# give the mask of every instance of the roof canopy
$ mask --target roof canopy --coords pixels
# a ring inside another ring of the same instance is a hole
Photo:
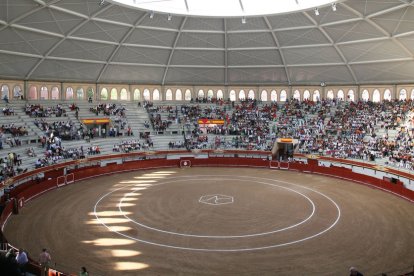
[[[15,0],[0,2],[0,78],[12,78],[38,80],[76,81],[104,83],[114,82],[171,85],[175,84],[220,85],[270,84],[319,85],[322,81],[328,84],[405,83],[414,82],[414,8],[412,0],[351,0],[338,2],[336,12],[330,5],[319,8],[319,16],[313,9],[285,14],[247,17],[244,25],[239,17],[231,18],[179,16],[156,13],[152,16],[149,12],[123,6],[105,1],[101,6],[98,0]]]

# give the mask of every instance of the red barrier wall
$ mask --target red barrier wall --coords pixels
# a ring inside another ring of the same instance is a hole
[[[231,151],[225,151],[226,154],[250,154],[263,157],[257,158],[218,157],[210,156],[206,158],[183,157],[180,159],[166,159],[167,153],[176,154],[184,153],[181,151],[176,151],[172,152],[163,152],[153,153],[164,158],[144,160],[125,161],[121,164],[117,164],[121,159],[133,156],[144,157],[148,153],[141,153],[94,157],[87,160],[75,161],[71,161],[32,171],[16,177],[14,181],[31,178],[41,172],[46,176],[42,181],[30,180],[25,183],[20,185],[13,189],[10,195],[18,199],[22,198],[29,200],[49,190],[57,188],[57,177],[62,176],[65,167],[70,166],[76,168],[67,171],[73,173],[75,182],[85,179],[115,173],[146,169],[164,168],[171,167],[180,167],[180,161],[190,161],[191,166],[200,167],[244,167],[267,168],[272,164],[272,169],[280,163],[276,161],[269,161],[265,152]],[[308,159],[308,164],[301,162],[281,163],[280,168],[308,173],[314,173],[353,181],[359,183],[376,187],[387,191],[414,202],[414,191],[405,188],[400,181],[395,184],[374,177],[356,173],[347,168],[333,166],[329,167],[319,166],[317,160],[313,159]],[[361,163],[356,161],[321,157],[319,160],[331,161],[338,163],[343,163],[371,169],[377,169],[374,165]],[[0,227],[2,227],[13,210],[13,200],[6,203],[5,207],[0,217]],[[414,180],[414,176],[408,173],[390,169],[386,171],[392,173]],[[103,166],[92,164],[87,165],[89,161],[97,161],[110,160],[114,158],[114,162],[110,162]],[[34,262],[30,269],[36,272],[39,268]],[[87,166],[79,168],[73,166],[84,162]],[[5,243],[6,241],[0,230],[0,237]],[[203,153],[212,153],[212,151],[203,151]]]

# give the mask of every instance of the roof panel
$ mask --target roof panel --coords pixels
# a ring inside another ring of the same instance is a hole
[[[170,21],[168,18],[169,18],[167,14],[157,14],[151,19],[147,12],[143,20],[140,24],[140,25],[150,27],[157,28],[161,28],[174,30],[178,30],[183,20],[183,18],[182,17],[172,16]]]
[[[371,61],[403,58],[410,57],[397,43],[387,40],[383,41],[369,42],[341,45],[338,46],[348,61],[348,62],[363,61]]]
[[[13,55],[0,54],[0,77],[4,77],[7,78],[12,77],[21,78],[27,74],[40,59]]]
[[[224,48],[224,34],[206,33],[197,33],[183,32],[179,37],[179,39],[177,43],[177,47],[188,47],[193,48],[191,47],[202,48]]]
[[[283,46],[304,45],[308,45],[323,44],[330,43],[329,41],[320,30],[316,28],[311,29],[295,30],[284,31],[280,31],[276,32],[276,36],[278,37],[280,45]]]
[[[125,23],[128,24],[134,24],[140,17],[145,15],[146,13],[142,11],[129,9],[120,6],[112,5],[112,6],[95,17],[99,18],[112,21]]]
[[[157,30],[143,29],[137,28],[139,29],[135,29],[126,41],[126,43],[142,45],[147,45],[172,47],[177,33],[168,31]]]
[[[303,27],[314,26],[314,24],[302,13],[294,13],[292,14],[286,14],[271,16],[267,16],[268,19],[271,25],[274,29],[278,29],[296,27]]]
[[[56,37],[28,31],[26,31],[8,27],[0,32],[0,37],[7,38],[0,40],[0,49],[12,51],[17,52],[34,54],[43,55],[54,45],[61,39]]]
[[[85,19],[66,13],[56,10],[48,8],[45,8],[37,12],[29,15],[21,19],[16,22],[17,24],[29,27],[60,34],[64,34],[68,32],[83,21],[86,20]]]
[[[249,47],[247,48],[258,47],[276,47],[275,41],[274,40],[270,31],[268,32],[264,32],[242,33],[232,33],[227,35],[228,43],[228,48],[244,48]]]
[[[41,8],[38,4],[31,0],[15,0],[11,1],[1,1],[0,6],[0,20],[4,21],[9,22],[29,12],[33,12],[37,9]]]
[[[103,68],[103,64],[97,64],[84,62],[80,62],[66,61],[63,63],[59,61],[51,60],[44,60],[36,69],[31,76],[31,78],[38,79],[53,79],[75,81],[75,80],[88,81],[95,81],[97,78],[101,69]]]
[[[227,31],[242,30],[268,30],[266,23],[262,17],[252,17],[250,18],[246,18],[246,23],[243,24],[241,18],[230,18],[226,20],[227,24]]]
[[[211,51],[189,50],[175,50],[171,62],[172,65],[213,65],[224,66],[224,51]]]
[[[69,58],[91,60],[102,61],[106,61],[114,50],[116,46],[112,45],[83,41],[72,40],[70,39],[66,39],[50,54],[51,56]]]
[[[344,2],[344,5],[346,5],[357,11],[363,15],[365,16],[368,15],[397,6],[402,4],[402,1],[398,0],[349,0]]]
[[[299,84],[315,84],[319,85],[321,82],[332,83],[349,83],[353,82],[353,78],[349,70],[345,65],[332,66],[328,66],[319,66],[293,67],[289,67],[288,70],[292,82]]]
[[[159,67],[150,67],[144,66],[146,67],[136,66],[127,66],[109,65],[103,74],[101,78],[101,82],[105,82],[110,83],[117,82],[144,83],[148,84],[149,83],[159,83],[163,76],[165,68]]]
[[[239,51],[228,51],[228,66],[239,65],[244,65],[248,66],[249,65],[283,65],[282,59],[278,50],[251,50]]]
[[[268,84],[274,84],[287,83],[287,79],[286,74],[284,68],[228,68],[228,78],[229,84],[255,84],[259,83]]]
[[[328,63],[343,63],[342,59],[334,47],[314,47],[310,48],[301,48],[283,49],[283,53],[287,64],[312,64],[319,63],[317,64]]]
[[[224,31],[224,19],[218,20],[219,19],[203,18],[188,17],[185,24],[183,29],[186,30],[194,30],[215,31]]]
[[[103,10],[103,6],[99,5],[98,1],[94,0],[63,0],[65,1],[60,1],[52,5],[62,8],[81,14],[89,16],[91,16],[98,12]],[[104,6],[109,5],[108,3]]]
[[[90,38],[94,39],[115,42],[119,42],[123,37],[129,30],[128,27],[101,22],[95,21],[89,21],[72,35],[85,38]]]
[[[365,21],[361,20],[361,21],[347,23],[330,26],[323,27],[324,29],[335,42],[344,42],[360,40],[364,40],[372,38],[376,38],[385,37],[385,35],[380,30],[369,23]]]
[[[167,64],[168,60],[171,50],[158,49],[141,47],[136,47],[122,46],[118,51],[114,57],[112,61],[115,62],[136,63],[149,64],[158,64],[163,65]]]
[[[397,81],[402,82],[408,82],[412,81],[412,72],[414,72],[414,61],[407,61],[405,62],[392,62],[376,63],[374,67],[370,64],[353,65],[351,66],[354,71],[358,76],[362,82],[385,82],[392,83]]]
[[[179,68],[173,67],[175,68],[169,68],[166,77],[166,84],[186,84],[190,83],[197,84],[224,84],[224,76],[225,70],[220,68]]]

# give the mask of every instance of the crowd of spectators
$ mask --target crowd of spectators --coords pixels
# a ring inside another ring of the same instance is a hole
[[[75,127],[74,123],[70,120],[65,121],[61,121],[49,122],[44,119],[40,119],[36,118],[33,123],[39,128],[44,131],[46,136],[56,136],[61,138],[65,140],[80,139],[79,134]]]
[[[25,106],[24,110],[26,114],[32,117],[52,117],[50,116],[54,115],[57,117],[66,116],[66,111],[61,104],[57,104],[56,106],[49,107],[45,107],[39,104],[31,104],[27,103]]]
[[[0,158],[0,182],[4,182],[5,180],[18,174],[23,172],[24,170],[20,167],[22,164],[22,159],[20,155],[13,152],[9,152],[4,158]]]
[[[119,152],[128,153],[133,151],[140,150],[142,147],[141,143],[138,141],[134,139],[135,140],[129,140],[123,141],[120,143],[115,144],[113,147],[113,152]]]
[[[12,107],[6,106],[7,107],[3,107],[2,112],[4,116],[8,116],[15,115],[14,109]]]

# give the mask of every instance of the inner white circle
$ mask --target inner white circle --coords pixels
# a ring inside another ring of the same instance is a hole
[[[183,236],[187,237],[206,238],[242,238],[260,236],[272,234],[294,228],[306,222],[313,217],[316,208],[314,202],[310,198],[303,194],[290,188],[274,184],[267,183],[258,181],[253,182],[277,187],[285,189],[298,194],[308,200],[312,207],[312,211],[308,217],[298,223],[283,228],[270,231],[266,232],[251,234],[241,235],[198,235],[186,233],[181,233],[159,229],[159,228],[149,226],[132,219],[122,210],[123,201],[130,195],[132,196],[134,192],[125,194],[121,199],[118,205],[118,208],[121,214],[131,222],[140,226],[151,230],[169,234]],[[222,180],[234,180],[234,177],[230,178],[212,178],[205,180],[199,178],[181,179],[173,180],[155,184],[154,186],[162,185],[177,182],[201,181]],[[251,180],[240,180],[238,181],[247,182],[251,182]]]
[[[159,1],[137,0],[107,0],[121,5],[149,11],[151,15],[151,20],[154,16],[154,12],[166,14],[173,14],[189,16],[227,17],[236,17],[265,15],[269,15],[294,12],[301,11],[313,8],[318,8],[343,0],[276,0],[272,1],[266,0],[195,0],[177,0]],[[173,20],[170,16],[168,20]]]
[[[326,228],[312,235],[299,239],[288,242],[268,245],[268,246],[255,247],[241,248],[218,248],[214,249],[208,248],[199,248],[179,246],[168,244],[153,242],[142,239],[125,234],[119,231],[114,230],[103,221],[99,217],[97,213],[97,207],[102,200],[109,195],[124,188],[128,186],[132,186],[134,185],[126,185],[113,191],[109,192],[101,197],[94,205],[94,214],[96,219],[106,228],[110,231],[116,233],[121,236],[132,240],[146,244],[167,248],[173,249],[194,251],[207,252],[235,252],[256,251],[287,246],[303,242],[317,237],[325,233],[334,228],[340,219],[341,215],[341,211],[337,203],[332,199],[326,195],[320,192],[310,188],[290,182],[251,176],[240,176],[241,178],[250,179],[258,179],[270,181],[275,182],[283,183],[296,186],[309,190],[318,194],[324,197],[333,204],[337,211],[337,216],[334,222]],[[197,175],[200,177],[211,177],[211,175]]]

